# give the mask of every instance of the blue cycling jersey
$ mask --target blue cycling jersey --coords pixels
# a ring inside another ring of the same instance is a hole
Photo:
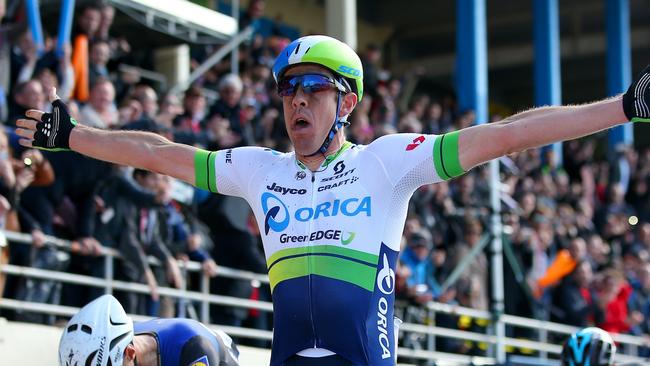
[[[312,172],[296,159],[294,153],[284,153],[257,147],[245,147],[214,152],[200,151],[195,155],[196,185],[216,192],[245,198],[253,209],[263,240],[274,304],[274,329],[271,365],[278,366],[298,352],[312,348],[328,349],[358,365],[391,365],[395,363],[396,334],[393,319],[395,268],[410,197],[418,187],[463,174],[458,157],[458,132],[440,136],[409,134],[398,134],[385,136],[366,146],[347,143],[336,153],[328,157],[317,171]]]
[[[232,340],[224,333],[211,330],[200,323],[190,319],[173,318],[169,319],[156,319],[134,324],[134,335],[150,335],[156,338],[158,345],[158,350],[160,366],[218,366],[225,365],[226,356],[230,352],[235,360],[237,359],[236,349],[232,351]]]

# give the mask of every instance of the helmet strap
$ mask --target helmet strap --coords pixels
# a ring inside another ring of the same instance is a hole
[[[318,150],[311,154],[306,156],[310,157],[319,154],[325,155],[331,143],[341,127],[346,126],[350,124],[347,120],[339,118],[339,116],[341,105],[341,99],[343,92],[339,91],[337,98],[337,105],[335,117],[334,121],[330,130],[326,136],[321,146]]]

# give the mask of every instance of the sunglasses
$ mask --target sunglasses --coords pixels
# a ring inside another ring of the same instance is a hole
[[[279,95],[283,97],[295,95],[298,87],[302,89],[304,93],[309,94],[315,93],[332,89],[334,88],[342,92],[346,93],[351,90],[345,86],[340,82],[325,75],[317,74],[302,74],[300,75],[294,75],[285,77],[280,80],[277,87]]]

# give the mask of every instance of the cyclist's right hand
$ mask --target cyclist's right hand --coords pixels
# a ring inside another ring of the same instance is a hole
[[[17,127],[16,132],[22,138],[18,141],[23,146],[53,151],[70,150],[69,141],[72,129],[77,125],[77,121],[71,117],[68,108],[60,99],[56,94],[56,88],[51,88],[49,98],[52,104],[52,114],[37,110],[28,110],[26,113],[26,119],[19,119],[16,123]]]

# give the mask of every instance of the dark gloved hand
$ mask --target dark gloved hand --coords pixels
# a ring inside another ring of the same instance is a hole
[[[623,107],[626,117],[633,122],[650,122],[650,64],[640,73],[624,95],[623,98]]]
[[[68,108],[59,98],[52,102],[52,113],[44,113],[40,121],[36,125],[36,130],[34,134],[34,139],[32,143],[34,147],[41,149],[53,151],[70,150],[69,140],[72,129],[76,126],[77,121],[70,116]]]

